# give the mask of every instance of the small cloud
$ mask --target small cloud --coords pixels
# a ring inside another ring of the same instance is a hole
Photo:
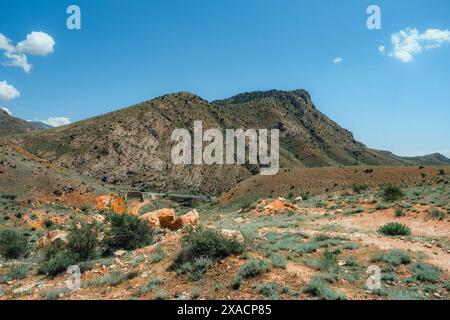
[[[342,63],[343,62],[343,58],[339,57],[336,57],[333,61],[333,63],[338,64]]]
[[[41,120],[39,121],[43,123],[49,125],[53,127],[57,127],[69,124],[71,123],[70,119],[66,117],[52,117],[45,120]]]
[[[2,65],[7,66],[17,66],[21,68],[27,73],[31,72],[32,65],[28,63],[26,55],[18,53],[19,54],[7,52],[3,55],[11,60],[8,62],[2,63]]]
[[[43,56],[53,53],[54,49],[55,42],[51,36],[43,32],[36,32],[34,31],[27,35],[25,40],[17,44],[16,49],[21,52],[32,55]]]
[[[379,52],[383,55],[385,55],[386,48],[384,47],[386,46],[380,45],[378,48]]]
[[[440,47],[445,43],[450,43],[450,30],[431,29],[427,29],[424,33],[420,33],[416,28],[407,28],[391,35],[391,39],[392,49],[388,55],[406,63],[411,62],[417,54],[421,53],[424,51]],[[385,46],[380,46],[379,50],[381,54],[385,54],[385,50],[381,51],[380,48]]]
[[[14,50],[14,46],[11,44],[11,40],[6,37],[2,34],[0,32],[0,49],[3,50],[7,51],[9,52]]]
[[[0,109],[5,111],[7,114],[11,116],[12,114],[12,112],[8,109],[9,108],[4,107],[0,108]]]
[[[8,84],[7,81],[0,81],[0,100],[7,101],[20,97],[20,92],[13,86]]]

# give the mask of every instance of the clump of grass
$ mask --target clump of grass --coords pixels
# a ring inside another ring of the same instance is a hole
[[[435,219],[443,220],[445,217],[445,213],[440,211],[435,208],[433,208],[430,213],[430,216]]]
[[[365,184],[360,184],[354,183],[352,186],[352,191],[357,194],[359,194],[363,191],[364,191],[368,190],[368,186]]]
[[[405,216],[405,213],[403,209],[401,208],[397,208],[395,211],[395,216],[397,217],[401,217]]]
[[[273,267],[283,269],[287,268],[286,267],[286,263],[287,265],[286,259],[282,256],[278,255],[274,255],[271,260],[272,260],[272,263]]]
[[[87,283],[85,286],[88,287],[94,286],[95,287],[108,285],[109,286],[116,286],[120,284],[125,281],[130,280],[138,276],[138,272],[131,272],[125,273],[118,271],[112,271],[112,272],[100,278]]]
[[[344,295],[334,290],[329,287],[326,281],[319,277],[315,276],[311,280],[305,287],[303,291],[316,297],[326,300],[344,300],[346,299]]]
[[[314,259],[310,260],[307,261],[307,264],[312,267],[319,270],[326,271],[331,274],[334,274],[338,272],[339,268],[337,259],[340,252],[340,250],[336,249],[338,250],[325,250],[322,257],[318,259]]]
[[[396,222],[392,222],[387,224],[386,224],[379,228],[378,231],[383,234],[387,236],[404,236],[412,234],[411,233],[411,229],[406,226],[402,224]]]
[[[435,283],[439,282],[441,277],[441,269],[435,266],[422,262],[418,262],[411,265],[411,270],[413,271],[414,275],[413,274],[413,279],[417,281]]]
[[[233,288],[238,290],[242,282],[243,281],[249,278],[255,277],[260,275],[270,270],[270,266],[269,265],[266,261],[257,259],[251,259],[245,264],[240,268],[236,276],[235,277],[233,284]]]
[[[264,297],[269,298],[273,300],[277,300],[279,299],[278,295],[279,287],[280,287],[278,283],[275,283],[271,282],[273,283],[267,283],[260,285],[258,289],[260,294],[262,294]]]
[[[62,296],[66,294],[70,293],[70,290],[66,288],[58,288],[56,289],[50,290],[45,293],[45,299],[48,300],[57,300]]]
[[[414,291],[410,289],[401,289],[399,290],[389,291],[387,295],[389,299],[396,300],[423,300],[424,298],[421,294],[416,291]]]
[[[30,271],[30,266],[24,263],[18,265],[11,268],[9,272],[4,275],[0,277],[0,284],[10,281],[18,279],[23,279],[27,277]]]
[[[385,253],[380,254],[373,257],[371,261],[374,262],[384,262],[389,264],[390,265],[394,266],[398,266],[403,264],[406,265],[411,263],[411,256],[406,252],[402,250],[396,249],[392,249]]]
[[[403,191],[397,186],[391,184],[387,184],[382,187],[381,194],[382,197],[385,202],[393,202],[398,200],[402,198],[404,195]]]
[[[170,297],[170,293],[164,290],[159,290],[155,295],[155,300],[165,300],[169,298]]]
[[[153,263],[157,263],[161,261],[165,258],[165,254],[161,246],[162,245],[157,245],[153,254],[150,258],[150,262]]]
[[[178,267],[176,271],[177,275],[186,274],[190,277],[190,279],[194,281],[200,281],[212,265],[212,260],[208,258],[202,257],[200,257],[195,260],[191,262],[191,261],[185,263]]]

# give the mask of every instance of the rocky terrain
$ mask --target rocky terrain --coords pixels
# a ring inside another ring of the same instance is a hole
[[[28,122],[2,114],[8,125],[0,128],[0,299],[368,299],[431,299],[448,300],[450,296],[450,199],[448,159],[438,154],[411,158],[400,157],[388,152],[373,150],[354,140],[353,135],[318,111],[306,90],[244,93],[226,100],[210,102],[188,93],[168,95],[121,110],[66,126],[40,131],[33,129]],[[260,176],[258,166],[172,166],[170,159],[170,135],[174,128],[192,128],[195,120],[202,120],[205,128],[280,128],[281,158],[282,167],[276,176]],[[368,286],[368,268],[376,266],[380,272],[380,286],[374,289]],[[207,193],[213,197],[184,198]],[[80,270],[79,278],[72,270]]]

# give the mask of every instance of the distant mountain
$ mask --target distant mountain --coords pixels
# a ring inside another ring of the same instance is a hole
[[[52,128],[52,127],[40,122],[30,122],[10,115],[4,110],[0,108],[0,136],[18,134],[37,131]]]
[[[388,151],[378,151],[388,156],[405,162],[412,165],[445,165],[450,164],[450,160],[446,157],[439,153],[435,153],[427,155],[422,156],[408,157],[398,156]]]
[[[192,132],[194,121],[199,120],[203,121],[204,130],[210,128],[229,129],[268,128],[280,128],[280,162],[282,167],[310,167],[352,165],[404,165],[406,161],[369,148],[355,140],[351,132],[343,128],[320,112],[314,105],[308,92],[304,90],[286,91],[270,90],[272,91],[245,93],[224,100],[209,102],[192,94],[184,92],[163,96],[131,107],[66,126],[38,132],[32,132],[19,137],[14,141],[27,150],[42,158],[50,160],[62,166],[75,169],[82,174],[94,177],[113,184],[142,189],[194,192],[212,194],[217,194],[229,189],[241,181],[259,172],[259,166],[216,165],[212,166],[204,165],[179,166],[172,164],[171,157],[172,142],[170,138],[173,130],[177,128],[186,128]]]

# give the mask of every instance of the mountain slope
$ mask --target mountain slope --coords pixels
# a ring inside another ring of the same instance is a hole
[[[0,136],[25,133],[30,132],[51,128],[52,127],[40,122],[31,122],[27,121],[11,116],[4,110],[0,109]]]
[[[450,159],[446,158],[446,157],[439,153],[435,153],[427,155],[421,156],[410,157],[398,156],[388,151],[378,151],[388,156],[405,162],[412,165],[443,165],[450,164]]]
[[[312,167],[363,164],[370,165],[405,165],[404,161],[378,151],[369,149],[355,140],[351,132],[342,128],[323,114],[314,106],[308,93],[303,90],[287,91],[271,91],[241,94],[225,100],[209,102],[197,96],[183,92],[164,96],[124,109],[69,125],[44,131],[31,133],[16,137],[14,141],[38,156],[52,161],[62,166],[75,169],[84,175],[91,176],[119,186],[155,190],[180,191],[215,194],[228,190],[239,182],[259,172],[258,166],[219,165],[187,166],[173,165],[171,159],[171,149],[173,144],[170,139],[173,130],[177,128],[186,128],[192,133],[194,121],[203,120],[203,130],[210,128],[233,129],[242,128],[267,129],[276,128],[280,129],[280,162],[282,167]]]

